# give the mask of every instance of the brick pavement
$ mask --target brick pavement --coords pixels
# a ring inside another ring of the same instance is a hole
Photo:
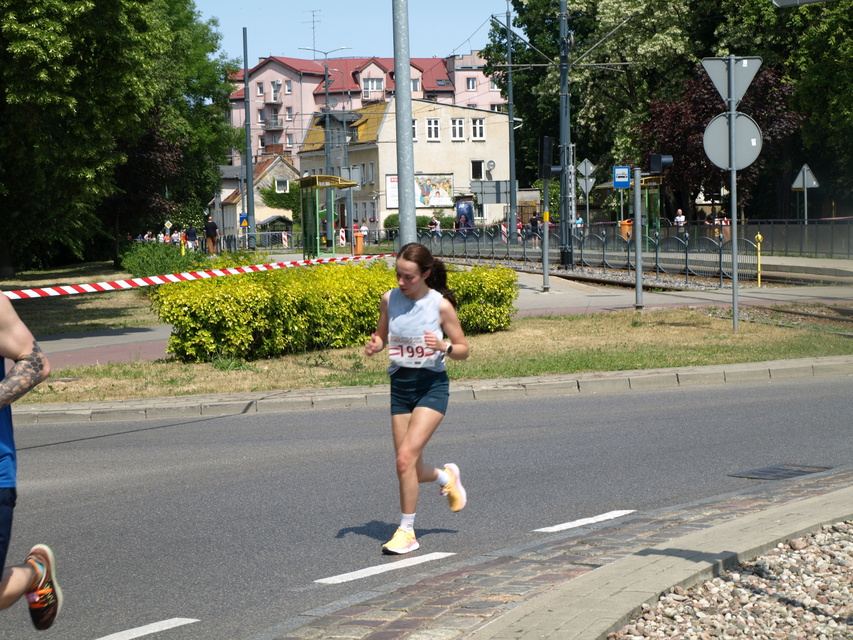
[[[435,574],[425,575],[411,584],[392,583],[376,590],[312,611],[278,626],[275,634],[262,636],[270,640],[313,640],[337,638],[368,640],[452,640],[478,637],[505,614],[554,588],[632,555],[696,532],[708,532],[721,524],[763,512],[773,506],[786,505],[848,487],[853,479],[853,465],[842,468],[782,481],[764,481],[756,487],[686,505],[627,516],[617,521],[553,536],[547,540],[493,552]],[[631,613],[626,611],[622,615],[626,620]]]

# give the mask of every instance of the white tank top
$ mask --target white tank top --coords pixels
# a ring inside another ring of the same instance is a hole
[[[433,333],[440,341],[444,337],[440,322],[440,304],[443,297],[438,291],[432,289],[424,296],[417,300],[408,299],[398,288],[390,291],[388,306],[389,325],[388,338],[388,346],[391,363],[387,373],[392,374],[401,367],[410,368],[420,368],[439,372],[445,370],[444,352],[426,348],[424,330]]]

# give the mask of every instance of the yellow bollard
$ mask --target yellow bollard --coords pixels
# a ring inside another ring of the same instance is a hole
[[[757,248],[757,280],[759,289],[761,286],[761,243],[763,239],[762,235],[758,232],[755,237]]]

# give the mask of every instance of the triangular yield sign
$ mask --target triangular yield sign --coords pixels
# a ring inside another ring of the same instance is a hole
[[[732,62],[732,71],[734,75],[734,103],[739,103],[760,68],[762,61],[761,57],[733,57]],[[730,97],[729,92],[728,71],[730,58],[704,58],[702,63],[712,82],[727,104]]]

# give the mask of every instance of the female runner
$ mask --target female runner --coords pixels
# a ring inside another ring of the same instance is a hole
[[[447,411],[449,395],[449,380],[445,370],[445,359],[463,360],[469,356],[469,346],[457,317],[455,296],[447,287],[446,268],[442,261],[435,258],[423,244],[411,243],[404,246],[397,255],[396,272],[398,287],[385,293],[381,299],[378,325],[365,348],[366,356],[373,356],[387,345],[391,364],[388,370],[391,382],[391,417],[400,495],[401,523],[391,540],[381,546],[385,554],[403,554],[417,549],[419,545],[414,532],[414,526],[420,483],[437,482],[441,488],[440,494],[447,496],[451,511],[458,512],[466,506],[467,498],[457,464],[447,464],[441,469],[425,465],[422,452]]]

